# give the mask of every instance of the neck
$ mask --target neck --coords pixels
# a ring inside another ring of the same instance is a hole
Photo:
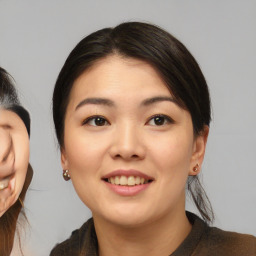
[[[171,213],[164,217],[156,220],[148,224],[138,227],[133,227],[131,228],[113,224],[98,216],[93,215],[94,218],[95,228],[98,240],[99,248],[99,255],[102,256],[129,256],[127,255],[142,256],[146,255],[150,256],[169,255],[176,250],[178,246],[182,243],[191,230],[191,225],[186,216],[184,208],[183,207],[183,212]]]

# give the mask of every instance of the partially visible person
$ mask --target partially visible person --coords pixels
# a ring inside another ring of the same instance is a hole
[[[20,213],[24,214],[23,209],[24,207],[23,202],[25,198],[26,192],[33,176],[33,171],[29,163],[29,146],[30,124],[30,116],[26,109],[22,107],[18,98],[17,93],[13,84],[10,76],[4,69],[0,67],[0,256],[9,256],[12,252],[18,217]]]

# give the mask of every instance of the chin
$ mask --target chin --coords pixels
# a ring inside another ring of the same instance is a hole
[[[150,222],[150,220],[154,217],[147,214],[150,212],[145,209],[138,209],[138,205],[135,210],[134,207],[127,207],[127,205],[119,208],[112,208],[108,210],[104,209],[103,210],[105,211],[100,213],[102,214],[93,214],[93,216],[102,216],[99,218],[102,218],[109,223],[122,227],[128,228],[132,228],[139,227],[145,225]]]
[[[145,225],[147,222],[147,218],[144,217],[146,216],[132,216],[131,218],[131,215],[127,216],[122,216],[118,215],[120,216],[116,216],[114,217],[116,218],[112,218],[115,216],[112,216],[113,217],[107,219],[108,221],[114,225],[119,226],[125,228],[136,228]]]

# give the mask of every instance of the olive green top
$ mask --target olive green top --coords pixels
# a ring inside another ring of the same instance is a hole
[[[187,216],[192,226],[192,230],[181,244],[170,256],[256,256],[256,236],[241,234],[233,232],[229,232],[213,227],[208,226],[205,222],[193,213],[187,212]],[[92,217],[79,229],[74,231],[69,239],[57,245],[51,252],[50,256],[98,256],[98,249],[97,240]]]

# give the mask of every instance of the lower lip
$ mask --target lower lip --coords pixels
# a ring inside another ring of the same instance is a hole
[[[123,196],[134,196],[140,193],[145,190],[150,186],[152,182],[145,184],[138,185],[132,186],[125,186],[112,184],[105,181],[104,181],[109,188],[117,194]]]

